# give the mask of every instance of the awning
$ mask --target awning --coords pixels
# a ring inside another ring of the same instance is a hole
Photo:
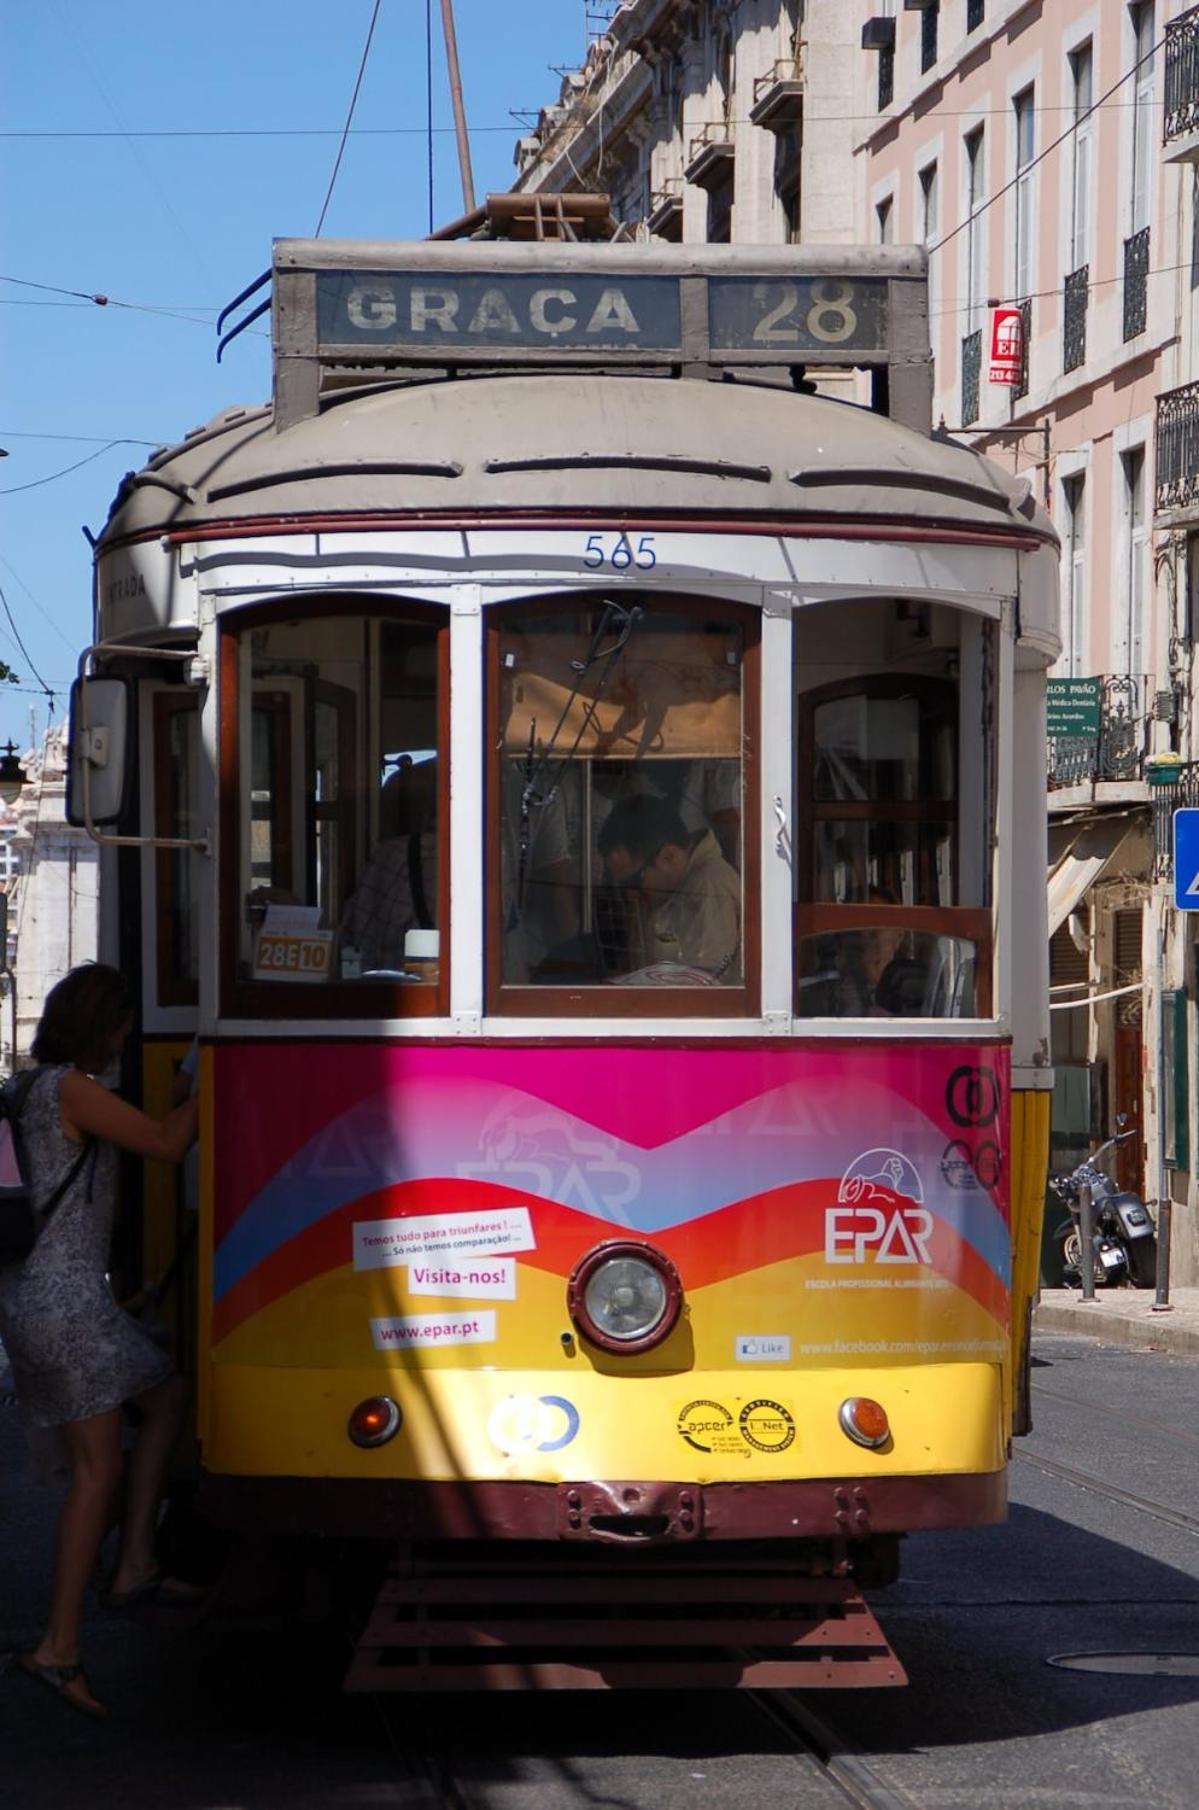
[[[1133,816],[1121,814],[1094,819],[1079,829],[1060,851],[1051,850],[1057,857],[1050,867],[1048,879],[1048,910],[1049,936],[1053,936],[1090,889],[1111,867],[1136,826]]]

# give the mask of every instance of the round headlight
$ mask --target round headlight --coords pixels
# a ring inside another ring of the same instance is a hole
[[[568,1307],[576,1327],[591,1342],[606,1350],[633,1353],[651,1349],[667,1337],[677,1320],[682,1302],[682,1285],[674,1265],[663,1254],[642,1241],[614,1240],[596,1247],[582,1259],[569,1280]]]

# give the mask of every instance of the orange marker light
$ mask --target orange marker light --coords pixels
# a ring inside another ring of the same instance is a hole
[[[356,1406],[349,1417],[347,1430],[350,1440],[360,1447],[369,1448],[380,1446],[390,1440],[402,1425],[402,1413],[397,1403],[388,1396],[366,1398]]]
[[[842,1402],[839,1412],[839,1420],[843,1431],[856,1443],[869,1449],[877,1449],[885,1445],[891,1436],[888,1416],[881,1404],[871,1398],[851,1397]]]

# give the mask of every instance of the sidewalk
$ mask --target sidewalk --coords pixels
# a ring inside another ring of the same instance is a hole
[[[1107,1343],[1159,1350],[1175,1355],[1199,1357],[1199,1288],[1184,1288],[1171,1290],[1171,1311],[1153,1312],[1154,1291],[1119,1288],[1097,1290],[1094,1303],[1084,1303],[1078,1290],[1042,1288],[1033,1319],[1033,1331],[1053,1331],[1097,1338]]]

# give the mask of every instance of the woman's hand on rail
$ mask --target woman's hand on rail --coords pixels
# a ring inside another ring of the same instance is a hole
[[[81,1072],[72,1070],[63,1078],[59,1096],[60,1112],[65,1134],[87,1134],[112,1143],[135,1154],[175,1163],[180,1162],[197,1136],[198,1102],[193,1098],[173,1108],[163,1120],[152,1118]]]

